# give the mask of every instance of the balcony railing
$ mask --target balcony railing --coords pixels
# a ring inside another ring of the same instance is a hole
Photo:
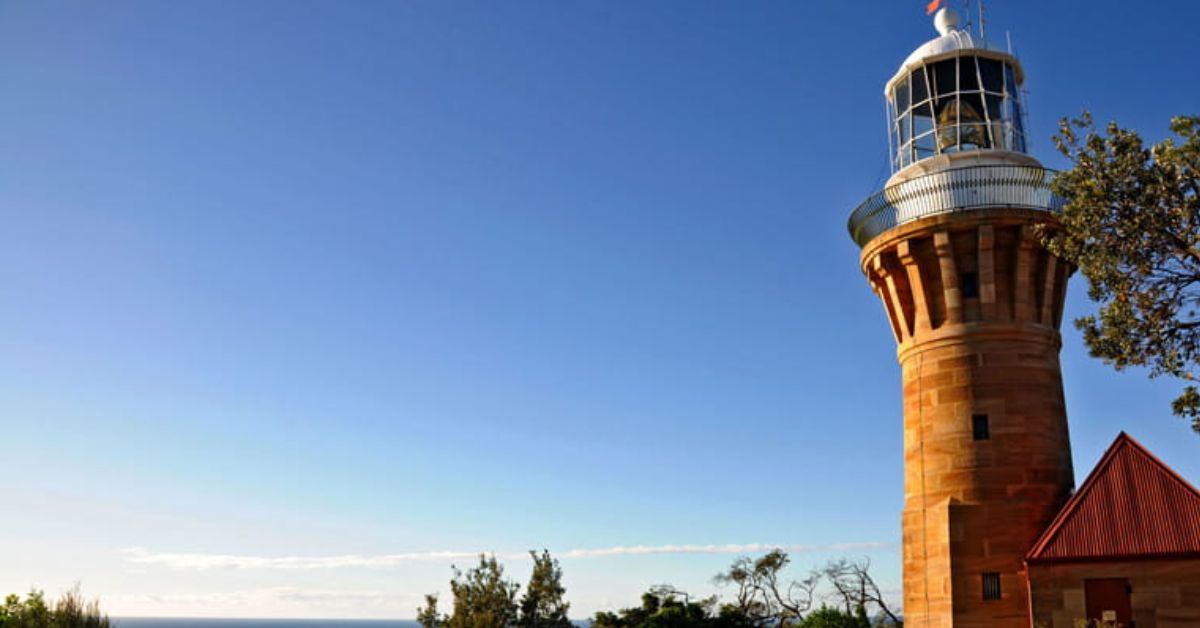
[[[981,208],[1021,208],[1060,213],[1065,200],[1053,192],[1050,185],[1054,172],[1037,166],[1001,165],[980,165],[936,172],[904,181],[873,194],[852,212],[848,225],[851,237],[861,247],[883,232],[903,224],[932,215]]]

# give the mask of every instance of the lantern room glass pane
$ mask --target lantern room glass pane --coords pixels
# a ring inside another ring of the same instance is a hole
[[[929,101],[919,105],[913,109],[912,118],[912,131],[914,135],[919,135],[933,130],[934,126],[933,121],[933,111]]]
[[[1023,132],[1022,108],[1019,102],[1015,99],[1010,98],[1006,100],[1007,105],[1005,118],[1012,123],[1018,132]]]
[[[957,73],[956,64],[957,59],[952,58],[934,63],[930,66],[932,71],[931,79],[935,87],[935,95],[942,96],[953,94],[956,90]]]
[[[939,127],[956,124],[958,120],[957,113],[957,96],[952,94],[947,96],[940,97],[935,100],[934,106],[935,116]]]
[[[1024,152],[1026,147],[1023,135],[1017,130],[1017,126],[1011,123],[1006,123],[1006,140],[1009,145],[1009,150]]]
[[[988,124],[987,129],[987,133],[991,147],[997,149],[1008,150],[1009,148],[1004,135],[1002,111],[1003,103],[1003,99],[1000,95],[984,94],[984,100],[986,105],[985,112],[985,116]]]
[[[959,142],[964,148],[968,146],[975,148],[991,148],[987,136],[986,121],[984,117],[984,102],[981,93],[965,93],[960,95],[959,108]]]
[[[975,91],[979,89],[979,83],[975,61],[975,57],[962,57],[959,61],[959,78],[958,87],[959,91]]]
[[[990,94],[986,96],[986,114],[988,119],[992,121],[999,121],[1002,117],[1002,97],[998,95],[992,95]]]
[[[966,54],[927,64],[912,71],[894,86],[889,106],[892,140],[895,151],[892,161],[893,167],[902,168],[914,162],[937,154],[992,149],[1024,152],[1026,148],[1022,105],[1014,67],[1000,60]]]
[[[994,59],[980,58],[978,60],[980,73],[983,83],[983,89],[990,92],[1001,93],[1003,90],[1003,85],[1002,62]]]
[[[935,105],[935,115],[937,134],[937,145],[940,152],[953,152],[953,149],[957,149],[958,141],[957,127],[959,119],[959,110],[957,96],[951,95],[938,98]]]
[[[991,121],[988,126],[987,131],[992,148],[1003,150],[1012,150],[1005,135],[1003,122],[998,121]]]
[[[924,68],[918,68],[912,72],[910,76],[911,94],[912,103],[921,103],[929,98],[929,94],[925,75]]]
[[[915,158],[918,160],[936,155],[934,135],[930,133],[917,137],[914,142]]]
[[[1026,150],[1025,137],[1022,118],[1019,115],[1013,119],[1014,137],[1014,149],[1023,152]]]

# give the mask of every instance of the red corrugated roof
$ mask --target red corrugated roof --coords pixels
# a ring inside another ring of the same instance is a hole
[[[1192,555],[1200,556],[1200,492],[1123,431],[1106,452],[1096,467],[1034,545],[1026,558],[1031,562],[1042,562]]]

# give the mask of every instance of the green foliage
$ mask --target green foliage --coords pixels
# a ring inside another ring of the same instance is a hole
[[[877,625],[902,626],[904,622],[889,606],[869,571],[870,561],[833,560],[820,569],[813,569],[802,580],[786,580],[782,572],[791,563],[788,555],[778,548],[759,558],[739,557],[729,569],[714,578],[717,585],[734,587],[733,602],[721,608],[729,608],[731,616],[740,618],[744,625],[752,628],[805,626],[807,621],[833,621],[839,617],[851,618],[865,626],[871,626],[868,610],[872,610],[877,618]],[[813,601],[819,597],[840,603],[841,609],[829,609],[824,604],[816,611],[812,611]]]
[[[518,610],[516,599],[519,584],[504,579],[504,570],[494,557],[481,556],[478,565],[464,573],[455,568],[450,585],[453,598],[453,611],[445,623],[446,628],[509,628],[517,624]]]
[[[57,600],[52,603],[47,602],[43,593],[36,590],[32,591],[23,599],[17,595],[8,595],[0,609],[0,628],[110,628],[110,619],[100,611],[98,601],[84,599],[77,586],[65,593]]]
[[[792,617],[787,620],[777,617],[767,623],[762,623],[760,618],[751,617],[735,604],[724,604],[714,613],[715,599],[710,598],[696,602],[678,599],[679,592],[660,587],[643,594],[642,606],[623,609],[615,613],[607,612],[597,613],[592,620],[592,628],[744,628],[757,625],[786,626],[792,628],[872,628],[872,623],[861,606],[854,613],[823,606],[800,617]],[[881,621],[878,625],[897,625]]]
[[[520,616],[518,624],[521,628],[572,628],[572,624],[568,617],[569,605],[564,599],[565,589],[561,583],[562,571],[558,561],[552,558],[547,550],[543,550],[540,556],[531,550],[530,554],[533,560],[533,569],[524,594],[520,602]]]
[[[435,594],[428,594],[424,596],[425,601],[425,605],[418,608],[417,615],[417,622],[424,628],[443,628],[448,621],[448,617],[440,613],[438,607],[438,596]]]
[[[687,594],[666,586],[654,587],[642,596],[642,606],[595,614],[591,628],[870,628],[874,626],[902,627],[903,621],[890,610],[870,574],[868,561],[831,561],[824,568],[812,570],[802,580],[787,580],[783,574],[791,559],[781,550],[775,550],[757,558],[741,557],[714,579],[717,584],[733,588],[732,600],[718,606],[716,597],[692,602]],[[834,600],[844,608],[824,606],[812,611],[812,602],[818,597]],[[867,609],[876,610],[876,620],[872,622]]]
[[[518,605],[517,595],[521,585],[505,579],[503,566],[492,556],[480,555],[478,565],[464,573],[456,568],[450,586],[453,599],[453,609],[449,616],[439,612],[437,595],[425,595],[423,606],[417,608],[417,621],[424,628],[573,628],[568,616],[569,605],[564,599],[565,589],[561,583],[562,569],[546,550],[539,554],[532,552],[533,569],[525,594]]]
[[[684,593],[665,585],[652,588],[642,595],[642,606],[623,609],[616,612],[597,612],[592,619],[592,628],[738,628],[744,624],[737,623],[743,619],[732,607],[723,608],[720,614],[713,613],[716,602],[715,598],[708,598],[694,602]]]
[[[1063,231],[1043,231],[1043,242],[1050,251],[1075,265],[1087,279],[1089,297],[1099,305],[1098,313],[1075,320],[1092,355],[1121,370],[1130,366],[1146,367],[1151,377],[1166,375],[1189,382],[1173,404],[1174,414],[1191,419],[1193,429],[1200,433],[1200,393],[1196,385],[1200,360],[1200,117],[1176,117],[1169,125],[1174,136],[1147,149],[1138,133],[1109,123],[1103,133],[1097,131],[1089,112],[1077,119],[1061,121],[1055,144],[1074,166],[1056,177],[1054,186],[1068,200],[1061,220]]]
[[[880,589],[869,572],[870,566],[869,560],[851,561],[844,558],[828,562],[820,573],[832,590],[832,598],[840,601],[844,615],[860,618],[864,625],[870,625],[868,618],[868,608],[876,608],[876,625],[887,626],[903,626],[903,619],[891,609],[884,598]]]
[[[823,606],[809,614],[797,624],[795,628],[871,628],[872,624],[866,615],[865,611],[861,606],[853,613],[827,606]]]
[[[694,600],[687,593],[666,585],[652,587],[642,595],[640,606],[594,614],[591,628],[869,628],[873,626],[902,626],[902,620],[889,609],[869,572],[869,562],[833,561],[799,581],[785,579],[783,573],[791,559],[780,549],[758,558],[741,557],[715,579],[718,584],[736,587],[733,601],[719,605],[717,596]],[[517,602],[518,584],[505,579],[503,567],[492,557],[481,555],[478,565],[464,573],[455,568],[450,585],[453,596],[453,610],[448,616],[439,611],[437,595],[426,595],[416,617],[422,628],[572,628],[560,564],[545,549],[541,553],[531,552],[533,567],[525,593]],[[821,598],[836,601],[841,607],[810,610],[819,584],[824,585]],[[873,608],[878,619],[873,625],[867,612]]]
[[[805,580],[784,582],[781,573],[790,563],[790,558],[783,550],[776,549],[759,558],[738,557],[728,570],[717,575],[713,581],[720,586],[733,588],[734,596],[730,611],[736,610],[750,626],[786,625],[803,616],[812,606],[814,592],[821,575],[814,570]]]

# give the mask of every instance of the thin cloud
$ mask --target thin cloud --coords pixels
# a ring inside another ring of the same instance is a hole
[[[222,554],[186,553],[155,553],[142,548],[131,548],[124,551],[128,563],[163,566],[173,569],[183,570],[232,569],[309,570],[354,567],[390,567],[409,562],[457,560],[472,558],[478,554],[471,552],[453,552],[449,551],[390,554],[373,556],[345,555],[318,557],[290,556],[286,557],[270,557]]]
[[[778,549],[793,553],[800,553],[826,551],[849,551],[886,548],[892,544],[878,542],[864,542],[827,545],[730,544],[724,545],[673,545],[651,546],[622,546],[606,548],[571,550],[560,555],[564,558],[590,558],[614,556],[630,556],[668,554],[746,554],[772,551]]]
[[[469,551],[449,551],[415,552],[377,555],[295,556],[274,557],[222,554],[190,553],[164,553],[152,552],[144,548],[130,548],[123,551],[127,562],[140,565],[160,566],[175,570],[241,569],[274,570],[314,570],[344,568],[389,568],[413,562],[468,560],[478,556],[481,552]],[[756,544],[627,546],[569,550],[555,555],[563,559],[580,559],[630,556],[700,554],[748,554],[766,552],[777,548],[792,553],[803,553],[829,551],[860,551],[890,548],[895,544],[880,542],[861,542],[827,545],[800,545]],[[498,558],[511,560],[528,558],[528,554],[524,552],[495,553]]]
[[[272,587],[249,590],[202,593],[111,594],[104,597],[105,605],[114,615],[220,617],[235,613],[240,617],[292,617],[305,614],[318,615],[333,613],[345,617],[372,616],[395,616],[400,613],[409,612],[420,602],[419,597],[394,591],[284,587]]]

